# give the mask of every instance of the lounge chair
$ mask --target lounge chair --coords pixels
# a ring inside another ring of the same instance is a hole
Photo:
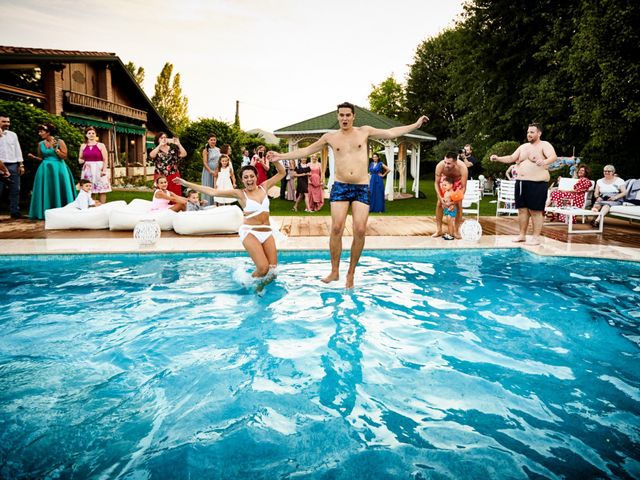
[[[480,180],[468,180],[464,197],[462,201],[463,214],[476,214],[476,220],[479,220],[480,201],[482,194],[480,187]],[[473,204],[476,207],[472,207]]]
[[[626,194],[623,205],[616,205],[611,207],[609,214],[616,217],[627,219],[631,221],[636,220],[640,220],[640,179],[630,179],[625,182]]]
[[[500,180],[499,186],[497,192],[496,215],[505,214],[510,215],[514,214],[517,215],[518,211],[515,207],[515,180]]]

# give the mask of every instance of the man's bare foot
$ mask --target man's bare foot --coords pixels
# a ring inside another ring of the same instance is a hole
[[[536,246],[541,245],[540,237],[536,236],[532,236],[530,241],[526,242],[525,245],[532,246]]]
[[[321,280],[322,282],[326,283],[330,283],[330,282],[339,280],[339,273],[337,273],[331,272],[330,274]]]
[[[430,236],[433,238],[435,238],[440,237],[444,235],[444,232],[440,231],[436,231],[435,233]]]
[[[347,273],[346,281],[345,286],[346,289],[353,289],[354,285],[354,274],[352,273]]]

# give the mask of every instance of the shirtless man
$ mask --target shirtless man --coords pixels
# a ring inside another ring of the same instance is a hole
[[[527,137],[528,142],[518,147],[513,154],[501,157],[494,154],[490,156],[490,160],[505,163],[514,163],[518,164],[515,192],[515,203],[518,210],[519,228],[519,235],[512,241],[517,242],[525,242],[529,219],[531,219],[533,235],[528,245],[539,245],[541,232],[544,219],[543,215],[548,191],[548,184],[550,177],[547,167],[558,159],[553,147],[549,142],[541,140],[542,128],[538,123],[533,123],[528,126]]]
[[[431,237],[438,237],[443,236],[443,200],[444,192],[440,185],[441,180],[450,176],[454,181],[454,190],[462,190],[463,194],[466,190],[466,186],[468,177],[468,169],[464,161],[458,159],[455,153],[449,152],[436,166],[434,181],[434,185],[437,197],[436,212],[436,231]],[[457,210],[455,220],[455,238],[461,238],[459,230],[462,222],[462,211],[461,202],[456,203]]]
[[[332,187],[330,196],[332,223],[330,239],[331,273],[321,281],[328,283],[339,279],[339,266],[342,249],[342,237],[350,203],[353,217],[353,238],[350,261],[346,281],[346,289],[353,288],[355,269],[364,246],[370,199],[368,169],[368,138],[392,139],[399,137],[419,128],[429,119],[425,116],[420,117],[414,124],[386,129],[378,129],[370,126],[354,127],[355,109],[353,104],[346,102],[337,106],[337,115],[339,130],[326,133],[317,141],[307,147],[286,153],[268,152],[274,160],[296,159],[310,156],[329,145],[335,154],[335,181]]]

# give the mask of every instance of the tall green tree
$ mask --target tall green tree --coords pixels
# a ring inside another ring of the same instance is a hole
[[[405,104],[406,102],[404,89],[402,85],[396,81],[392,74],[378,85],[372,85],[372,89],[368,97],[370,110],[378,114],[402,121],[407,119],[408,113]]]
[[[139,85],[142,87],[144,82],[145,76],[145,72],[144,67],[138,67],[131,61],[125,64],[125,68],[129,71]]]
[[[454,123],[460,113],[456,106],[456,97],[459,93],[454,89],[453,74],[459,68],[455,65],[460,62],[460,57],[464,52],[460,28],[447,30],[438,36],[427,40],[418,46],[407,80],[406,94],[407,98],[406,102],[411,118],[425,113],[431,118],[427,129],[439,139],[444,139],[453,135]]]
[[[180,83],[180,74],[176,73],[172,81],[173,69],[173,65],[167,62],[156,79],[155,92],[151,100],[158,111],[164,118],[175,133],[180,135],[189,123],[188,112],[188,99],[182,93],[182,89]]]
[[[596,159],[601,164],[614,162],[622,177],[640,177],[640,163],[638,156],[637,140],[640,134],[640,36],[637,26],[640,22],[640,9],[636,2],[621,0],[582,0],[568,61],[569,69],[575,92],[573,100],[575,111],[572,119],[576,126],[588,134],[583,151],[586,156]]]

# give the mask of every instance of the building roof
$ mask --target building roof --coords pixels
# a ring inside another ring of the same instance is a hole
[[[151,101],[121,60],[115,53],[105,52],[80,51],[7,46],[0,46],[0,63],[44,63],[67,62],[71,63],[92,62],[110,62],[113,67],[112,72],[125,82],[130,90],[147,111],[153,122],[160,126],[159,130],[163,130],[172,136],[172,131],[166,121],[153,105]]]
[[[0,54],[3,58],[8,59],[22,60],[27,59],[33,60],[39,58],[48,60],[55,56],[55,60],[68,59],[76,60],[80,59],[89,59],[93,60],[100,59],[106,59],[113,60],[117,58],[116,53],[102,52],[72,51],[68,50],[47,49],[26,47],[0,46]]]
[[[339,129],[339,124],[337,118],[336,111],[333,110],[324,114],[276,130],[274,133],[277,137],[285,137],[297,135],[314,134],[321,134]],[[386,129],[404,125],[403,123],[385,116],[377,114],[359,106],[355,106],[355,115],[354,126],[360,127],[366,125],[376,128]],[[403,137],[414,138],[424,141],[435,141],[436,137],[428,133],[421,130],[415,130]]]

